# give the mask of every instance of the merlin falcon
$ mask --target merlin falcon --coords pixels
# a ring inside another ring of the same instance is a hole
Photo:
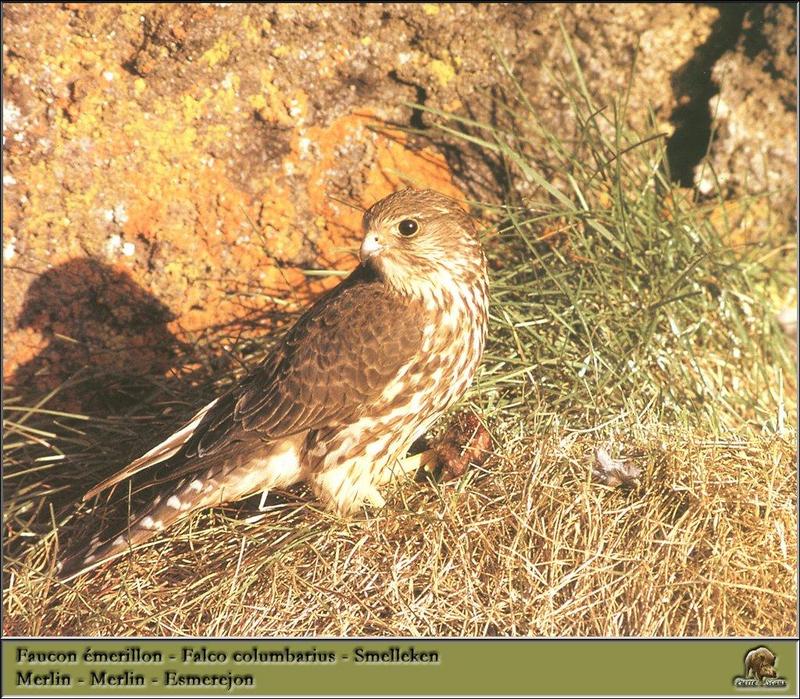
[[[310,306],[264,361],[225,394],[203,407],[186,425],[113,476],[95,486],[84,497],[84,501],[156,464],[168,473],[148,507],[130,515],[122,531],[95,536],[87,546],[58,563],[59,576],[63,581],[123,554],[194,511],[307,480],[315,496],[328,508],[344,515],[364,505],[383,506],[380,488],[401,471],[400,462],[411,444],[466,392],[482,357],[487,329],[488,286],[486,262],[474,220],[451,198],[431,190],[404,189],[380,200],[364,213],[359,265],[348,277]]]

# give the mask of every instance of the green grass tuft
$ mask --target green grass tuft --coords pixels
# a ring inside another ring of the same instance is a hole
[[[724,202],[718,198],[699,203],[669,180],[664,134],[635,132],[624,125],[624,97],[607,107],[599,107],[589,98],[576,63],[576,78],[559,82],[571,110],[556,133],[541,123],[521,87],[508,75],[516,89],[503,106],[518,127],[513,131],[427,108],[440,134],[476,145],[500,158],[511,186],[509,200],[501,206],[483,206],[495,224],[486,241],[493,265],[491,335],[483,372],[473,394],[487,408],[518,418],[521,410],[546,414],[577,429],[593,428],[611,421],[635,421],[644,417],[709,429],[782,431],[796,421],[795,364],[786,337],[776,321],[776,301],[794,287],[794,244],[772,239],[737,245]],[[537,161],[535,144],[547,143],[552,159],[544,166]]]

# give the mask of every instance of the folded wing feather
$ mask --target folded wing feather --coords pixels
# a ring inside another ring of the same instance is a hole
[[[191,420],[181,428],[149,451],[112,476],[93,487],[83,497],[84,501],[88,500],[103,491],[140,471],[165,461],[175,455],[188,441],[208,411],[218,402],[219,398],[212,401],[195,414]]]

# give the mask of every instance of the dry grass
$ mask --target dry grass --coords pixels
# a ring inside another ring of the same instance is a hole
[[[572,111],[553,133],[540,123],[521,90],[506,95],[497,112],[508,114],[513,130],[437,113],[440,133],[496,157],[511,186],[505,203],[487,210],[496,223],[487,243],[493,270],[492,325],[484,366],[468,401],[493,433],[494,451],[486,463],[453,483],[403,481],[390,491],[387,506],[345,521],[319,511],[302,490],[280,496],[264,514],[251,502],[199,514],[138,552],[64,585],[51,577],[57,549],[75,530],[74,503],[87,488],[151,444],[228,383],[265,349],[235,344],[222,360],[214,342],[185,350],[206,369],[189,382],[137,376],[115,413],[67,414],[53,412],[51,395],[6,400],[4,419],[5,633],[24,635],[238,635],[789,636],[797,634],[796,368],[773,313],[792,282],[793,243],[773,239],[733,248],[718,201],[698,202],[674,188],[664,168],[664,143],[656,134],[633,134],[623,128],[624,100],[602,110],[587,95],[577,72],[561,84]],[[642,469],[639,486],[613,489],[591,481],[596,452],[600,446]],[[60,390],[66,396],[121,380],[89,372]],[[552,162],[542,164],[530,147],[546,142]]]
[[[42,572],[52,560],[54,535],[16,564],[6,592],[6,632],[20,634],[291,636],[403,635],[660,636],[767,636],[795,634],[797,536],[793,438],[776,436],[706,440],[652,423],[618,436],[553,432],[541,441],[506,433],[494,434],[500,450],[462,481],[444,484],[405,482],[395,487],[385,509],[351,521],[338,520],[298,501],[278,505],[256,522],[246,522],[249,512],[222,510],[199,516],[153,546],[65,586],[50,582]],[[640,487],[612,489],[591,482],[594,450],[602,442],[643,469]]]

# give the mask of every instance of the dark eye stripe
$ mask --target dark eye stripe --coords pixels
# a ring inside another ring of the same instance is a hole
[[[403,219],[398,225],[398,231],[401,235],[405,237],[409,237],[415,234],[418,230],[418,225],[416,221],[412,219]]]

